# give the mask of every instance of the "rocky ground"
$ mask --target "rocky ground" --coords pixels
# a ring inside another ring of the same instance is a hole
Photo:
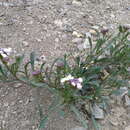
[[[107,27],[111,29],[111,30],[115,30],[119,24],[130,24],[130,0],[65,0],[6,0],[0,0],[0,47],[11,47],[19,53],[29,54],[30,52],[35,51],[38,56],[46,57],[44,58],[50,63],[55,57],[62,56],[66,52],[73,51],[72,46],[76,46],[82,49],[82,44],[85,38],[81,36],[89,31],[93,33],[93,28],[98,28]],[[35,90],[27,86],[20,84],[1,84],[0,89],[0,130],[37,130],[38,120],[38,115],[35,110],[34,98],[34,94]],[[103,126],[102,130],[130,130],[130,107],[125,107],[121,104],[112,106],[112,111],[110,116],[100,122]],[[74,119],[73,115],[69,115],[64,118],[60,117],[56,114],[54,114],[47,125],[46,130],[69,130],[74,127],[80,124]],[[45,93],[42,89],[41,94],[41,101],[46,108],[50,102],[51,96],[47,92]],[[108,121],[107,118],[112,120],[114,121]],[[94,130],[91,127],[90,130]]]

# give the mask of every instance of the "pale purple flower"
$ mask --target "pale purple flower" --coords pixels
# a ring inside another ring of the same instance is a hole
[[[33,71],[32,74],[34,76],[38,75],[42,72],[39,70],[35,71]]]
[[[64,67],[64,62],[57,62],[56,66],[60,68],[63,67]]]
[[[4,57],[3,60],[5,62],[9,62],[10,61],[9,57]]]
[[[81,78],[75,78],[70,80],[69,80],[72,86],[76,86],[78,89],[82,89],[82,85],[83,79]]]
[[[67,81],[70,82],[71,85],[75,87],[77,87],[77,89],[82,89],[82,85],[83,79],[81,78],[75,78],[71,75],[70,74],[64,78],[61,79],[61,82],[62,84]]]
[[[109,29],[105,28],[106,29],[102,29],[101,32],[104,36],[105,35],[109,32]]]
[[[77,89],[82,89],[82,84],[81,83],[77,83]]]

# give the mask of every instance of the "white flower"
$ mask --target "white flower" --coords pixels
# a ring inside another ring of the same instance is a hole
[[[83,81],[83,79],[82,78],[78,78],[78,80],[81,84]]]
[[[82,87],[81,83],[77,83],[77,87],[78,89],[82,89]]]
[[[72,86],[76,86],[76,83],[75,82],[71,82],[71,84]]]
[[[61,83],[63,83],[70,80],[74,79],[74,77],[69,74],[69,75],[64,78],[61,79]]]
[[[62,83],[64,83],[66,80],[66,78],[63,78],[59,81]]]
[[[11,53],[12,52],[12,48],[0,48],[0,53],[4,58],[8,57]]]
[[[6,54],[7,52],[7,55],[10,55],[12,51],[12,48],[3,48],[3,50]]]
[[[4,59],[5,58],[8,56],[2,52],[0,52],[0,53]]]
[[[69,80],[71,80],[75,78],[69,74],[66,78],[67,82]]]

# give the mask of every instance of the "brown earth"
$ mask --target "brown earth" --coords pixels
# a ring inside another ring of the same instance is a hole
[[[91,26],[96,26],[100,27],[106,26],[113,30],[120,24],[130,24],[130,1],[128,0],[77,0],[75,3],[75,0],[5,0],[0,0],[0,47],[11,47],[19,53],[23,53],[27,55],[34,50],[39,56],[45,56],[47,61],[50,62],[56,57],[61,56],[66,52],[70,52],[70,46],[73,46],[75,38],[76,37],[71,34],[75,31],[84,34],[90,30]],[[1,130],[37,130],[38,120],[39,119],[38,114],[35,110],[34,97],[35,89],[21,84],[1,84],[0,89],[0,124]],[[114,125],[104,120],[101,123],[103,126],[102,130],[130,130],[125,128],[130,125],[130,108],[125,108],[121,106],[113,107],[112,106],[112,110],[118,115],[120,114],[120,116],[115,116],[111,115],[110,119],[116,120]],[[74,119],[73,115],[70,114],[64,118],[58,116],[55,112],[44,130],[69,130],[77,125],[81,125]],[[47,92],[41,89],[41,97],[40,101],[43,105],[43,108],[46,108],[50,103],[51,95]],[[76,42],[76,45],[80,44],[83,39],[80,42],[79,38]],[[94,128],[89,128],[91,130]]]

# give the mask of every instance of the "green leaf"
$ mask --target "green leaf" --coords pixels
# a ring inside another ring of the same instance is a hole
[[[130,96],[130,88],[128,91],[128,96]]]
[[[83,125],[87,130],[88,126],[85,119],[82,117],[78,109],[73,105],[71,105],[70,108],[72,112],[74,112],[77,118],[82,125]]]
[[[18,66],[21,65],[22,62],[24,58],[24,55],[16,57],[16,63]]]
[[[44,68],[45,63],[42,63],[41,67],[40,68],[41,73],[43,70],[43,66]]]
[[[32,63],[30,61],[28,62],[24,65],[24,69],[26,77],[29,77],[28,70],[29,63],[30,64]]]
[[[65,112],[62,110],[58,110],[58,114],[62,117],[66,116],[65,115]]]
[[[80,98],[85,99],[92,100],[93,98],[93,96],[83,96]]]
[[[93,116],[92,117],[92,122],[94,126],[95,130],[101,130],[101,128],[100,123],[99,125]]]
[[[35,52],[32,52],[30,55],[30,60],[32,71],[34,71],[34,67],[35,57]]]
[[[3,69],[1,65],[0,66],[0,71],[3,75],[3,76],[7,77],[7,76]]]
[[[44,127],[45,129],[45,126],[49,118],[47,117],[49,116],[46,116],[42,119],[41,119],[39,127],[39,130],[43,129]]]

